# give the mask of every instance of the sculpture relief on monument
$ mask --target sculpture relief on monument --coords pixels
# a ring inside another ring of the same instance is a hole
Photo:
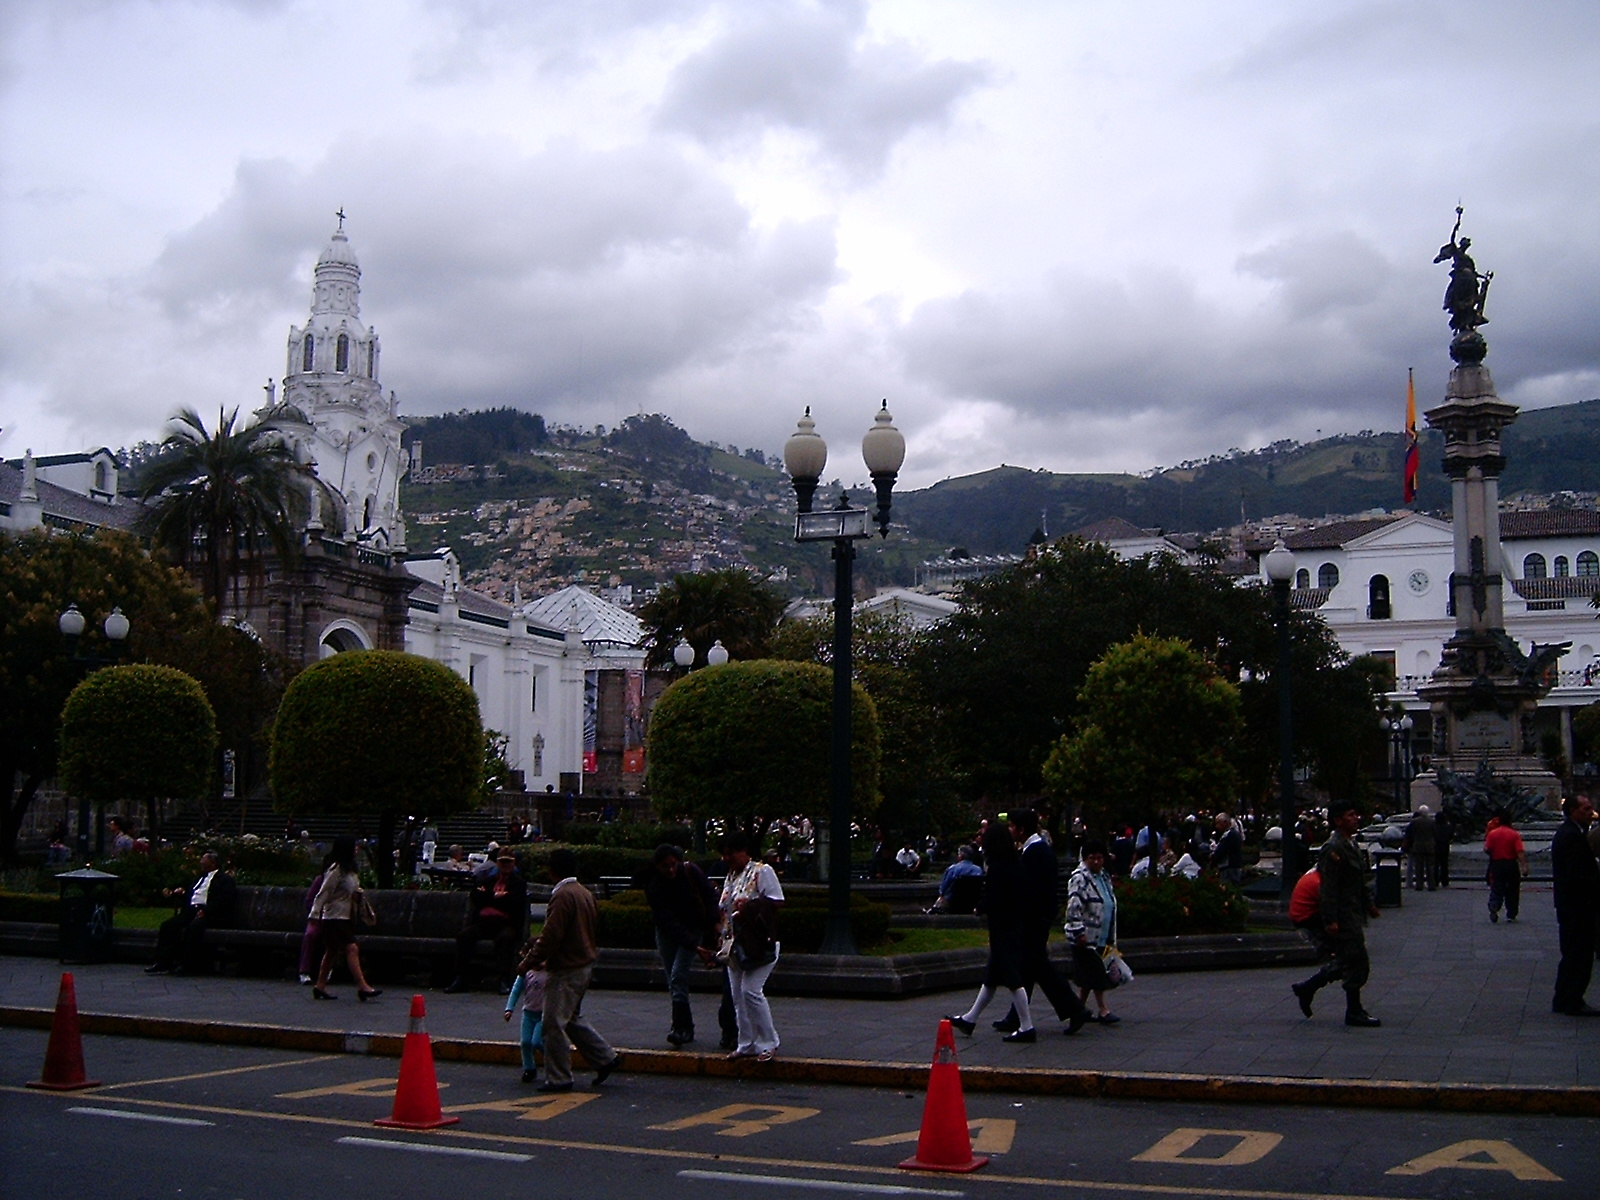
[[[1486,364],[1487,343],[1479,329],[1487,322],[1484,306],[1492,273],[1480,274],[1468,252],[1470,239],[1459,236],[1462,212],[1458,207],[1456,227],[1434,262],[1452,262],[1444,307],[1450,314],[1452,368],[1442,404],[1424,413],[1428,424],[1444,433],[1444,469],[1452,487],[1454,564],[1448,587],[1456,630],[1443,647],[1439,666],[1417,695],[1431,706],[1434,725],[1433,770],[1416,779],[1412,803],[1438,805],[1440,779],[1477,773],[1483,766],[1552,805],[1560,798],[1560,780],[1542,764],[1532,733],[1533,710],[1551,688],[1558,659],[1571,644],[1533,645],[1527,654],[1506,634],[1502,598],[1504,571],[1499,525],[1499,480],[1505,465],[1500,439],[1502,430],[1516,419],[1518,408],[1500,399]]]

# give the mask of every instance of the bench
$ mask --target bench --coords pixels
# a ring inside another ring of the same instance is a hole
[[[447,980],[453,975],[457,935],[465,923],[468,910],[468,891],[372,890],[364,893],[379,917],[375,927],[356,926],[364,964],[376,963],[386,970],[423,962],[435,976]],[[236,919],[232,928],[208,930],[205,944],[236,960],[241,969],[251,973],[280,971],[298,959],[306,918],[303,888],[239,886]],[[474,950],[474,961],[493,962],[493,942],[480,940]]]

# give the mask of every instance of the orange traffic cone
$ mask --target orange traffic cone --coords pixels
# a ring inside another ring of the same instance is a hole
[[[61,1091],[84,1089],[100,1086],[100,1080],[87,1080],[86,1075],[73,974],[62,973],[54,1016],[41,1080],[27,1083],[27,1087]]]
[[[940,1021],[920,1132],[915,1156],[900,1163],[900,1169],[965,1173],[974,1171],[988,1164],[988,1156],[974,1157],[960,1080],[952,1027],[949,1019]]]
[[[414,995],[411,1005],[409,1028],[404,1048],[391,1117],[373,1122],[380,1126],[421,1130],[459,1123],[460,1117],[442,1115],[430,1039],[425,1026],[425,1008],[423,995]]]

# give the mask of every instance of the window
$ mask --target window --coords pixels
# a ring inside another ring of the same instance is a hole
[[[363,529],[370,528],[373,516],[373,496],[368,496],[365,500],[363,506]]]
[[[1568,577],[1570,573],[1569,566],[1569,561],[1565,555],[1559,555],[1555,557],[1553,564],[1555,578],[1564,578]]]
[[[367,356],[366,374],[369,379],[375,377],[375,359],[376,347],[375,343],[368,343]]]
[[[530,713],[537,713],[538,685],[538,676],[536,674],[532,676],[530,686]],[[541,774],[537,770],[534,774]]]
[[[1369,582],[1369,595],[1368,618],[1374,620],[1389,620],[1392,615],[1390,599],[1390,584],[1387,576],[1381,574],[1372,576]]]
[[[1593,551],[1583,551],[1577,557],[1576,564],[1577,568],[1576,573],[1579,577],[1593,577],[1600,576],[1600,557]]]
[[[94,474],[94,489],[103,492],[110,490],[109,470],[105,461],[101,460],[95,463]]]
[[[336,371],[343,373],[349,370],[349,340],[347,335],[340,333],[336,343]]]
[[[1331,589],[1338,586],[1340,578],[1339,571],[1336,564],[1329,562],[1321,565],[1318,572],[1318,588]]]
[[[1530,553],[1523,559],[1523,578],[1528,579],[1542,579],[1547,577],[1547,563],[1543,555],[1538,553]]]
[[[1302,589],[1309,588],[1310,584],[1310,574],[1308,569],[1304,568],[1297,569],[1295,580],[1295,589]]]
[[[314,337],[308,330],[303,342],[302,365],[302,371],[309,372],[314,369]]]

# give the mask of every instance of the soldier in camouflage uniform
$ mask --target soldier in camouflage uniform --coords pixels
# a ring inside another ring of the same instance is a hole
[[[1346,1024],[1355,1027],[1377,1027],[1382,1023],[1363,1009],[1360,993],[1369,976],[1370,965],[1363,932],[1368,918],[1376,918],[1381,914],[1373,902],[1367,854],[1353,841],[1360,825],[1360,814],[1350,802],[1337,802],[1329,808],[1333,830],[1321,853],[1318,866],[1321,877],[1320,909],[1325,932],[1344,971],[1343,985],[1347,999]]]

